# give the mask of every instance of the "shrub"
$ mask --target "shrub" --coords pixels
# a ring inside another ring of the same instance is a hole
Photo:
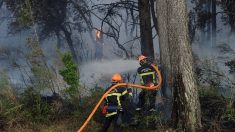
[[[8,79],[8,75],[3,72],[2,71],[0,78],[0,130],[2,130],[6,128],[7,127],[11,127],[18,122],[23,120],[23,119],[20,113],[20,110],[22,106],[17,100],[16,95],[13,89],[11,88],[10,83]]]
[[[45,102],[41,100],[41,96],[40,96],[39,92],[38,92],[31,87],[29,87],[29,88],[25,90],[21,97],[21,103],[23,104],[22,111],[23,109],[23,113],[26,119],[31,122],[36,123],[49,122],[50,118],[52,114],[52,112],[50,106]]]
[[[62,75],[64,80],[66,81],[69,86],[66,90],[66,94],[67,92],[71,98],[76,98],[77,95],[78,97],[79,90],[78,92],[79,82],[79,75],[77,65],[73,62],[72,55],[69,53],[65,53],[64,55],[63,53],[62,60],[63,61],[65,68],[61,70],[60,69],[60,74]]]

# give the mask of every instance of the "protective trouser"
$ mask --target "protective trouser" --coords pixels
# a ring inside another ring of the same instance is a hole
[[[113,121],[114,125],[113,123],[114,126],[113,131],[116,132],[120,132],[121,130],[121,113],[118,112],[118,114],[113,115],[105,118],[105,119],[102,129],[101,128],[100,132],[107,132],[109,127]]]
[[[142,90],[139,94],[139,101],[137,105],[138,108],[146,108],[148,109],[146,102],[148,98],[149,100],[149,109],[154,108],[155,108],[156,98],[157,92],[156,90],[150,91],[146,90]]]

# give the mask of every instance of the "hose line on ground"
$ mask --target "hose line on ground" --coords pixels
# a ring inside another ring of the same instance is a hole
[[[122,86],[132,87],[144,89],[149,90],[154,90],[159,89],[162,83],[162,77],[160,71],[159,72],[158,67],[153,64],[150,65],[155,69],[156,73],[157,71],[159,81],[158,85],[151,87],[144,86],[130,83],[119,83],[113,86],[103,94],[103,95],[100,99],[98,103],[97,103],[95,107],[90,114],[86,120],[83,124],[79,129],[77,132],[82,132],[83,130],[86,126],[95,113],[99,106],[107,95],[114,89],[117,87]]]

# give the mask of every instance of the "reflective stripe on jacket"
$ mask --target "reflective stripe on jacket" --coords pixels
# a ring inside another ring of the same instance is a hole
[[[137,69],[139,70],[137,71],[140,77],[140,83],[143,85],[145,85],[150,82],[155,83],[156,83],[156,73],[154,69],[153,70],[152,66],[148,65],[143,65]]]
[[[128,93],[127,88],[123,87],[117,87],[117,88],[113,90],[106,96],[105,101],[105,105],[107,105],[107,112],[105,116],[108,117],[114,115],[118,113],[118,111],[122,111],[122,100],[123,102],[126,97],[124,96],[128,96]],[[110,87],[106,90],[107,91]]]

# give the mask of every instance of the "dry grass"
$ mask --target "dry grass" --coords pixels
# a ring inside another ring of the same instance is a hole
[[[79,122],[77,119],[73,119],[69,118],[71,119],[65,119],[60,121],[56,121],[54,122],[50,125],[45,125],[47,124],[42,125],[32,126],[27,125],[23,126],[17,125],[13,128],[11,128],[7,129],[7,132],[36,132],[34,131],[41,132],[73,132],[77,131],[80,126],[81,126],[83,122]],[[100,129],[101,125],[102,124],[96,123],[91,121],[88,125],[84,130],[84,132],[96,132]]]
[[[4,86],[2,89],[1,87],[0,93],[0,97],[6,98],[14,102],[18,102],[17,101],[16,97],[12,89],[9,85]]]

